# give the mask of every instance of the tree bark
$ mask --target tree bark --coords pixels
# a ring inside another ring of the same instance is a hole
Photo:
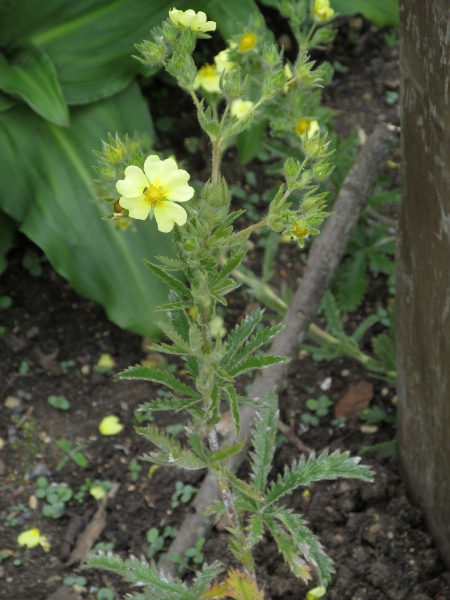
[[[399,453],[403,474],[411,496],[424,510],[427,522],[446,563],[450,568],[450,127],[450,6],[448,0],[400,0],[400,17],[402,106],[403,200],[400,217],[397,264],[398,389]]]

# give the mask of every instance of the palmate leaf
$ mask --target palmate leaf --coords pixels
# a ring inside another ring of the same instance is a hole
[[[240,362],[241,359],[251,354],[263,346],[268,344],[277,334],[279,332],[284,328],[284,324],[279,324],[272,327],[269,326],[263,329],[256,331],[245,344],[235,358],[235,362]]]
[[[298,551],[307,561],[310,564],[316,568],[320,579],[320,583],[329,583],[332,574],[334,570],[332,561],[325,552],[319,540],[306,525],[306,523],[300,515],[292,513],[290,510],[279,506],[273,507],[272,517],[278,519],[283,525],[289,533]]]
[[[30,44],[12,51],[8,55],[8,60],[0,54],[0,89],[15,98],[19,98],[25,102],[39,115],[57,125],[64,126],[69,126],[69,115],[68,108],[62,93],[53,65],[47,56],[39,47]]]
[[[166,371],[161,370],[155,367],[136,365],[125,370],[116,375],[120,379],[134,379],[150,381],[163,384],[178,393],[193,398],[200,399],[201,395],[197,392]]]
[[[278,414],[277,405],[277,395],[270,389],[263,398],[264,407],[260,409],[259,413],[255,422],[255,428],[252,433],[252,439],[254,451],[250,453],[251,459],[252,479],[255,487],[259,492],[263,493],[266,487],[268,475],[272,466],[272,461],[276,445],[275,442],[277,431]]]
[[[154,564],[150,565],[143,561],[133,558],[124,561],[119,556],[100,556],[91,554],[85,560],[87,568],[102,569],[112,571],[119,575],[126,581],[141,588],[144,587],[146,594],[140,597],[145,598],[151,597],[160,600],[198,600],[198,595],[194,590],[190,590],[180,579],[171,577],[159,572]]]
[[[135,427],[136,432],[142,435],[161,450],[159,453],[155,452],[142,456],[140,460],[147,460],[156,464],[167,466],[174,466],[190,470],[197,470],[207,468],[207,464],[197,456],[190,450],[181,446],[177,439],[165,432],[158,429],[156,425],[151,423],[145,428]]]
[[[313,452],[307,459],[303,456],[296,462],[294,462],[290,468],[286,466],[283,475],[279,474],[276,482],[271,484],[267,493],[266,500],[268,505],[285,495],[291,493],[300,486],[306,486],[315,481],[319,481],[327,479],[332,480],[340,478],[355,478],[369,482],[373,481],[373,473],[370,468],[358,464],[361,458],[357,457],[350,457],[348,452],[340,453],[336,451],[330,454],[326,450],[316,457]]]
[[[71,113],[71,129],[61,128],[44,121],[25,106],[16,106],[0,115],[0,208],[19,224],[20,229],[43,250],[55,270],[69,281],[77,292],[103,305],[109,318],[121,327],[151,338],[160,337],[160,331],[152,320],[152,309],[167,299],[167,289],[143,265],[142,258],[152,259],[153,247],[168,254],[173,250],[170,237],[157,231],[155,224],[148,222],[135,222],[130,230],[118,230],[112,222],[101,219],[109,210],[105,203],[95,199],[92,149],[100,149],[102,139],[107,139],[108,131],[117,131],[121,135],[138,131],[151,133],[152,129],[146,104],[137,86],[133,85],[113,98],[85,107],[73,109]]]

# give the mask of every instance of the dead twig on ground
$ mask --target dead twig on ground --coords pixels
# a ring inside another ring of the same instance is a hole
[[[315,239],[310,251],[306,270],[283,321],[285,328],[278,334],[269,350],[270,354],[294,357],[307,332],[309,326],[336,271],[361,212],[368,202],[378,178],[395,145],[397,128],[381,124],[371,134],[340,189],[339,195],[334,207],[335,213],[329,219],[320,235]],[[176,567],[169,558],[173,552],[181,556],[201,538],[207,536],[213,524],[212,517],[201,514],[204,508],[219,498],[217,483],[213,475],[208,473],[191,506],[191,513],[186,517],[179,530],[178,536],[172,543],[161,564],[163,572],[174,574]],[[280,391],[285,387],[287,368],[283,365],[274,365],[262,371],[253,384],[249,396],[255,400],[263,397],[268,390],[273,389]],[[248,439],[256,417],[256,409],[245,405],[241,411],[241,437]],[[249,440],[242,452],[233,458],[230,468],[235,473],[244,460],[250,447]]]

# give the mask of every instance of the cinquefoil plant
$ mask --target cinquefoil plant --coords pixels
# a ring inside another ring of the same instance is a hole
[[[250,76],[244,76],[238,54],[254,50],[247,45],[233,47],[234,64],[221,72],[219,82],[220,98],[214,98],[212,106],[198,96],[198,74],[192,55],[197,38],[205,38],[216,26],[203,12],[173,10],[162,26],[152,31],[152,39],[139,46],[146,64],[163,66],[193,99],[200,124],[209,138],[212,150],[211,177],[202,189],[198,203],[188,202],[194,195],[187,172],[179,168],[173,158],[162,160],[154,154],[142,160],[137,153],[128,153],[126,144],[105,145],[105,154],[120,158],[114,165],[120,199],[114,199],[114,219],[143,219],[154,216],[158,230],[172,234],[176,258],[158,257],[160,265],[145,262],[151,271],[171,287],[170,302],[160,307],[169,317],[158,324],[171,342],[154,345],[155,350],[179,357],[184,361],[189,380],[184,382],[174,375],[154,367],[135,366],[119,374],[120,379],[142,379],[163,385],[170,390],[170,397],[156,398],[143,405],[141,410],[186,410],[190,415],[185,446],[152,423],[135,429],[155,445],[157,449],[143,458],[159,465],[194,470],[208,470],[216,476],[222,500],[210,509],[219,515],[226,514],[229,520],[230,548],[242,567],[237,570],[229,569],[224,581],[217,579],[225,567],[217,563],[202,566],[189,586],[179,579],[166,576],[144,560],[125,560],[109,556],[90,556],[88,566],[114,570],[143,590],[132,597],[141,600],[197,600],[201,598],[263,599],[255,577],[253,549],[267,532],[275,539],[280,551],[296,576],[307,582],[313,568],[322,584],[329,582],[333,569],[331,561],[301,516],[282,506],[282,498],[298,488],[319,480],[352,477],[370,481],[373,473],[347,454],[323,452],[320,456],[302,457],[274,481],[268,482],[275,446],[277,416],[277,397],[272,391],[259,400],[239,396],[234,383],[241,374],[287,361],[285,357],[266,354],[259,351],[279,332],[281,325],[261,327],[262,310],[254,310],[224,338],[212,336],[211,329],[218,304],[226,304],[226,296],[238,286],[229,275],[242,261],[247,251],[246,241],[255,230],[266,227],[274,231],[287,233],[301,245],[306,237],[315,233],[327,214],[324,210],[324,195],[317,193],[317,182],[330,171],[326,136],[306,131],[298,138],[303,154],[302,162],[289,158],[285,164],[285,179],[260,222],[236,231],[232,224],[244,211],[230,211],[230,193],[220,170],[222,150],[231,139],[250,125],[254,117],[263,106],[285,96],[285,86],[312,87],[318,84],[307,57],[303,54],[292,67],[292,73],[286,74],[280,52],[274,44],[265,44],[254,58],[260,74],[251,83],[259,82],[259,95],[252,100],[245,98]],[[229,459],[243,449],[246,440],[240,438],[240,404],[255,403],[260,409],[254,432],[250,483],[239,479],[229,470]],[[220,417],[220,402],[228,403],[234,422],[236,441],[220,446],[216,430]],[[131,157],[134,164],[126,164],[122,157]],[[183,272],[186,284],[174,275]]]

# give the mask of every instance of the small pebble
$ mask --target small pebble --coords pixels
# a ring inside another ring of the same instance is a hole
[[[340,373],[341,376],[344,377],[348,377],[350,374],[350,370],[348,369],[343,369]]]
[[[20,398],[13,396],[8,396],[4,402],[4,406],[10,410],[14,410],[21,406],[22,402],[21,402]]]
[[[20,388],[17,392],[17,396],[22,399],[26,401],[31,401],[33,397],[32,393],[26,391],[21,389]]]
[[[29,479],[34,479],[40,476],[49,476],[51,475],[51,471],[48,466],[44,463],[39,463],[35,465],[34,465],[29,474]]]
[[[373,434],[377,432],[378,430],[378,426],[374,425],[371,425],[365,424],[360,427],[360,431],[365,434]]]
[[[331,377],[327,377],[321,382],[320,386],[321,390],[326,391],[328,391],[331,387],[332,382],[332,378]]]
[[[81,373],[86,376],[87,374],[88,376],[91,370],[91,369],[89,364],[83,364],[81,368]]]

